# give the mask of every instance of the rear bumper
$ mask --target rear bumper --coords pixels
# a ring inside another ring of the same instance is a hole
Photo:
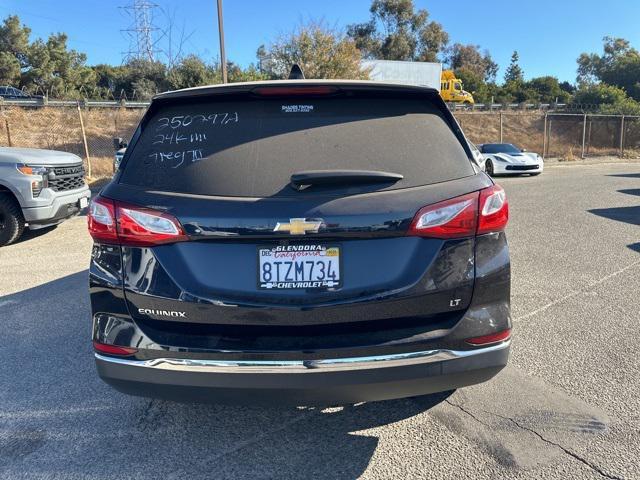
[[[469,351],[436,350],[366,357],[344,358],[307,361],[229,361],[170,359],[135,360],[95,355],[98,373],[103,380],[123,393],[182,401],[192,401],[218,403],[268,403],[298,405],[332,405],[391,399],[446,391],[483,382],[495,376],[507,363],[510,346],[508,342]]]

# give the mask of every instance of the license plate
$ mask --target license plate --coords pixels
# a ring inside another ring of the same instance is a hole
[[[341,287],[341,266],[340,247],[314,244],[307,244],[303,245],[281,245],[273,247],[258,247],[258,287],[262,289],[313,289],[336,288]]]
[[[85,197],[81,197],[79,201],[79,205],[81,209],[86,208],[88,205],[88,199]]]

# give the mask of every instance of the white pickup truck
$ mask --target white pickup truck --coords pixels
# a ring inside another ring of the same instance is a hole
[[[26,226],[30,229],[37,229],[55,225],[77,214],[86,207],[90,196],[90,191],[84,180],[84,170],[81,158],[71,153],[48,150],[5,147],[0,147],[0,246],[9,244],[19,239]]]

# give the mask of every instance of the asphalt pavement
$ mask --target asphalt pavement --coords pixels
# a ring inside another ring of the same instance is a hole
[[[556,167],[538,176],[500,179],[507,192],[512,212],[508,235],[512,255],[514,340],[509,366],[491,382],[446,394],[325,409],[230,406],[183,404],[125,396],[110,389],[97,378],[92,357],[87,281],[87,271],[91,242],[82,216],[51,230],[27,234],[20,243],[0,249],[0,479],[68,479],[355,478],[507,479],[534,478],[640,478],[640,326],[640,163]]]

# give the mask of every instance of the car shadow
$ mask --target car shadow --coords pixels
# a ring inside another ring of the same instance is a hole
[[[618,207],[595,209],[587,210],[591,213],[606,218],[635,225],[640,225],[640,206],[627,206],[625,207]],[[622,189],[617,192],[630,195],[640,196],[640,189]],[[634,243],[627,246],[632,250],[640,253],[640,243]],[[629,177],[636,177],[640,178],[640,174],[617,174],[608,176]]]
[[[620,189],[622,190],[618,190],[618,192],[630,195],[633,195],[640,196],[640,189]]]
[[[633,225],[640,225],[640,206],[626,206],[624,207],[618,207],[595,209],[587,210],[589,212],[602,217],[622,222],[629,223]],[[617,192],[632,195],[640,196],[640,189],[622,189]]]
[[[90,310],[87,286],[89,273],[85,270],[17,293],[0,297],[3,331],[0,341],[0,416],[3,425],[0,437],[0,478],[18,478],[46,477],[121,478],[125,470],[128,478],[152,479],[161,478],[356,478],[367,469],[379,445],[379,434],[375,428],[419,416],[447,399],[451,392],[407,399],[330,408],[304,408],[187,404],[125,396],[113,390],[98,379],[92,359]],[[430,442],[429,438],[412,441]]]
[[[13,244],[17,244],[25,242],[38,238],[51,232],[56,229],[57,225],[53,225],[55,226],[51,226],[34,230],[27,228],[26,227],[23,233]]]
[[[630,173],[614,174],[610,174],[606,176],[628,178],[640,178],[640,172],[638,173]]]
[[[606,218],[635,225],[640,225],[640,206],[629,206],[627,207],[618,207],[595,209],[587,210],[591,213]]]

